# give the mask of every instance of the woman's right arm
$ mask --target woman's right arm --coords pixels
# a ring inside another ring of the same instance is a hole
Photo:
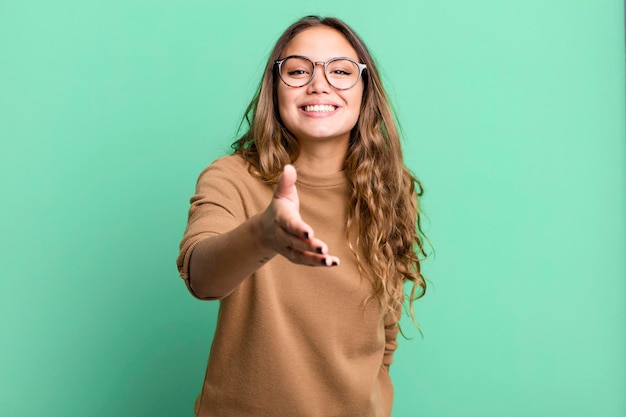
[[[299,200],[295,183],[297,176],[294,166],[286,165],[279,179],[278,184],[268,208],[264,211],[255,215],[231,231],[202,240],[195,247],[191,255],[189,270],[189,285],[196,296],[200,298],[220,298],[229,294],[244,280],[264,264],[277,255],[282,255],[294,263],[315,266],[338,266],[339,258],[329,255],[327,245],[315,237],[313,229],[303,221],[299,213]]]

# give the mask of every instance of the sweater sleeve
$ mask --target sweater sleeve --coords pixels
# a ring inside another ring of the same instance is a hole
[[[385,318],[384,322],[385,336],[385,348],[383,360],[383,364],[388,370],[393,361],[393,356],[398,345],[397,341],[397,337],[399,332],[398,321],[398,317],[394,314],[388,313]]]
[[[204,239],[230,231],[244,221],[243,190],[238,181],[237,165],[232,162],[234,157],[225,157],[214,162],[201,173],[197,181],[195,194],[191,198],[187,226],[180,244],[180,250],[176,263],[180,276],[185,282],[191,294],[197,297],[193,292],[189,284],[189,272],[191,255],[197,244]]]

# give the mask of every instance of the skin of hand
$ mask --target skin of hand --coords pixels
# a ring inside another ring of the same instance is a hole
[[[236,228],[226,233],[200,241],[193,250],[190,262],[190,286],[198,298],[220,298],[230,293],[244,280],[277,254],[281,255],[293,263],[314,266],[325,266],[330,267],[339,265],[339,258],[329,255],[327,245],[322,241],[314,237],[314,230],[302,220],[299,211],[299,199],[295,184],[297,176],[295,168],[288,164],[279,178],[278,184],[268,208],[247,220]]]
[[[296,184],[297,174],[295,168],[291,165],[286,165],[279,179],[272,201],[267,209],[263,214],[262,231],[262,244],[295,263],[316,266],[320,265],[327,266],[335,266],[339,264],[339,258],[329,255],[327,245],[315,237],[312,227],[302,220],[299,210],[299,199]]]

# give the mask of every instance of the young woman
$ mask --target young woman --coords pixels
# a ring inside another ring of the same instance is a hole
[[[249,129],[233,146],[235,154],[215,160],[199,177],[177,263],[190,292],[199,299],[220,299],[220,311],[203,387],[195,405],[196,416],[299,416],[390,416],[394,392],[389,375],[404,298],[403,285],[411,280],[410,304],[425,291],[418,254],[423,255],[417,200],[422,186],[404,166],[398,132],[374,62],[362,41],[346,23],[334,18],[305,17],[288,28],[279,39],[272,52],[257,93],[246,111]]]

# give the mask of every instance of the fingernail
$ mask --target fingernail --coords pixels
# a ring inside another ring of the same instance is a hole
[[[304,232],[303,235],[305,239],[309,239],[309,234],[308,232]]]
[[[320,254],[324,253],[323,252],[321,247],[317,247],[316,249],[316,253]]]
[[[332,266],[338,266],[338,263],[335,261],[333,261],[331,265]]]
[[[322,258],[321,260],[321,264],[323,265],[327,265],[326,262],[326,258]]]

